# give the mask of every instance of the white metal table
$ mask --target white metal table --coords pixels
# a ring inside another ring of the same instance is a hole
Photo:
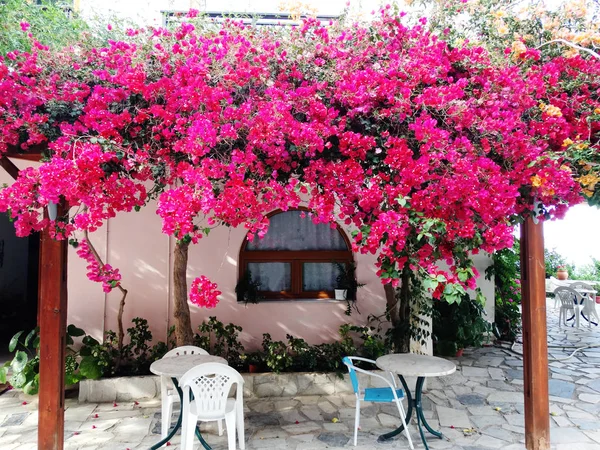
[[[189,370],[198,365],[206,363],[219,363],[227,365],[227,361],[223,358],[211,355],[193,354],[181,355],[173,357],[163,358],[152,363],[150,367],[150,371],[157,375],[170,377],[180,398],[180,411],[178,419],[175,426],[166,437],[151,447],[151,450],[155,450],[164,445],[171,439],[181,427],[182,423],[183,403],[183,393],[178,384],[177,380]],[[210,447],[203,438],[198,427],[196,427],[196,435],[205,449],[210,450]],[[161,418],[161,420],[167,420],[167,418]]]
[[[407,425],[410,421],[414,407],[416,415],[418,429],[425,449],[429,450],[421,423],[432,434],[441,439],[443,436],[441,432],[433,430],[426,420],[423,413],[422,406],[422,395],[423,385],[426,377],[445,376],[453,373],[457,370],[455,364],[442,358],[432,356],[406,353],[407,354],[391,354],[380,357],[376,361],[376,365],[381,369],[385,371],[394,373],[398,375],[407,397],[408,407],[406,418]],[[417,377],[414,400],[404,378],[404,376],[408,376]],[[388,440],[402,432],[404,428],[402,424],[400,427],[389,433],[380,436],[379,441],[382,442]]]

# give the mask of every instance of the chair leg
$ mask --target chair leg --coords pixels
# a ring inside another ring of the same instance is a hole
[[[226,414],[225,419],[226,427],[228,442],[228,450],[236,450],[236,413],[234,410],[231,414]]]
[[[218,429],[218,435],[221,436],[222,436],[224,431],[223,426],[223,421],[224,420],[220,419],[217,421]]]
[[[195,431],[196,426],[198,421],[196,416],[189,414],[185,414],[182,421],[181,438],[181,450],[193,450]]]
[[[245,450],[245,440],[244,417],[244,409],[243,404],[237,403],[236,408],[237,417],[236,419],[237,435],[239,446],[241,450]]]
[[[409,443],[410,450],[414,450],[412,439],[409,432],[406,420],[406,416],[401,400],[399,399],[396,403],[398,408],[402,424],[404,427],[404,431],[406,432],[406,436]]]
[[[360,425],[360,399],[357,398],[356,403],[355,417],[354,438],[354,446],[358,445],[357,444],[357,439],[358,429]]]

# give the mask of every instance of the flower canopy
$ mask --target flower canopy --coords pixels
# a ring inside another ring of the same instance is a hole
[[[511,247],[514,219],[531,212],[535,201],[541,202],[548,217],[562,217],[568,206],[583,200],[568,149],[597,152],[600,126],[600,62],[579,57],[542,59],[536,49],[516,49],[519,64],[493,64],[484,49],[465,45],[453,48],[426,30],[425,21],[414,27],[404,26],[401,18],[384,9],[377,20],[367,25],[322,24],[310,18],[297,28],[252,28],[230,20],[218,28],[189,20],[173,31],[162,29],[128,30],[128,39],[101,48],[71,47],[55,53],[36,42],[32,53],[10,53],[0,64],[0,154],[15,147],[24,152],[44,146],[42,167],[23,170],[14,184],[0,192],[0,211],[10,211],[20,237],[48,226],[56,238],[67,238],[79,230],[93,231],[118,213],[139,209],[157,197],[164,233],[195,242],[216,225],[243,226],[260,237],[267,231],[269,211],[307,206],[313,221],[323,223],[341,222],[353,228],[353,250],[378,254],[378,273],[383,282],[397,285],[404,267],[428,273],[434,297],[454,298],[473,285],[476,274],[467,253]],[[219,290],[204,276],[193,283],[191,299],[201,306],[215,306]],[[52,222],[41,214],[46,204],[63,200],[69,205],[69,214]],[[120,281],[111,267],[108,272],[92,276],[110,288]],[[448,262],[448,271],[437,267],[440,259]]]

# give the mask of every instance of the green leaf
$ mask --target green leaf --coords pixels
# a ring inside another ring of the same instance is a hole
[[[4,384],[6,383],[6,379],[8,372],[8,363],[0,367],[0,383]]]
[[[33,329],[26,337],[24,343],[25,346],[27,347],[31,341],[37,333],[37,329]]]
[[[9,381],[12,386],[18,389],[22,389],[25,385],[27,382],[27,378],[24,373],[20,372],[13,374]]]
[[[28,395],[34,395],[38,393],[39,387],[39,373],[34,379],[26,383],[23,387],[23,392]]]
[[[11,365],[12,368],[15,373],[19,373],[22,372],[26,365],[28,361],[28,354],[23,351],[17,351]]]
[[[82,358],[80,363],[79,370],[81,376],[90,379],[99,379],[102,375],[102,370],[98,364],[98,360],[90,356],[86,356]]]
[[[67,334],[73,337],[80,337],[85,335],[85,331],[83,329],[79,328],[72,324],[70,324],[67,328]]]
[[[98,341],[94,338],[88,335],[87,335],[83,338],[82,343],[87,346],[91,346],[91,347],[100,345],[99,341]]]
[[[65,385],[69,386],[72,385],[77,384],[83,377],[78,373],[70,373],[65,375]]]
[[[19,342],[20,335],[21,336],[24,332],[24,330],[21,330],[12,337],[9,343],[8,348],[10,352],[14,352]]]
[[[431,278],[427,278],[423,280],[423,285],[425,289],[436,289],[438,285],[439,284],[437,280]]]

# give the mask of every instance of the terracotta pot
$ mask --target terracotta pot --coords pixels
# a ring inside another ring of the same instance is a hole
[[[253,364],[249,364],[249,373],[257,373],[258,371],[258,366]]]
[[[568,272],[565,270],[558,270],[557,273],[557,279],[560,280],[567,280],[568,278]]]
[[[463,355],[463,353],[464,349],[460,348],[462,349],[458,349],[456,353],[456,357],[462,357]]]

